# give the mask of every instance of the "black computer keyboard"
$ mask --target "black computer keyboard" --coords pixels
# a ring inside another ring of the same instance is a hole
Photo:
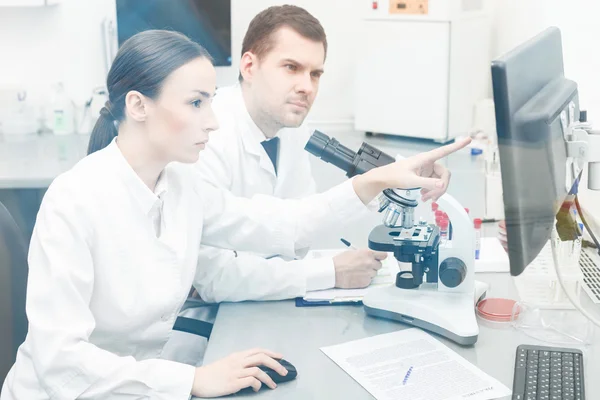
[[[583,364],[583,355],[581,351],[576,349],[528,345],[522,345],[517,348],[513,386],[513,400],[585,400]]]

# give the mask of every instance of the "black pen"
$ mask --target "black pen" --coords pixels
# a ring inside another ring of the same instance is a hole
[[[340,241],[349,248],[355,250],[356,250],[356,246],[355,248],[350,242],[343,238],[340,238]]]

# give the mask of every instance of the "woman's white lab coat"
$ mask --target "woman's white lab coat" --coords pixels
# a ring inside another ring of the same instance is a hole
[[[16,362],[4,382],[0,400],[83,399],[189,399],[195,368],[191,366],[161,359],[161,353],[196,273],[199,243],[282,254],[294,257],[298,249],[305,247],[315,229],[345,219],[363,207],[349,182],[325,194],[313,196],[305,201],[285,204],[272,198],[267,201],[251,201],[234,197],[213,188],[188,175],[192,170],[190,166],[171,164],[165,170],[154,194],[145,186],[123,157],[115,142],[83,160],[71,170],[55,180],[44,197],[31,241],[27,301],[29,329],[25,342],[19,349]],[[158,207],[163,211],[159,236],[155,233],[154,216]]]
[[[267,139],[249,115],[242,96],[241,88],[238,84],[219,89],[213,101],[213,109],[219,121],[220,129],[211,134],[210,140],[196,165],[202,179],[235,195],[250,198],[260,195],[272,196],[283,199],[300,199],[316,193],[316,187],[309,161],[309,154],[303,149],[312,132],[304,125],[298,128],[284,128],[276,134],[280,141],[277,174],[261,142]],[[335,285],[335,273],[332,258],[286,261],[279,257],[265,259],[269,254],[261,255],[204,247],[200,251],[200,261],[208,267],[199,270],[195,285],[202,298],[209,302],[252,300],[274,300],[303,296],[307,291],[331,288]],[[249,290],[239,290],[243,284]]]

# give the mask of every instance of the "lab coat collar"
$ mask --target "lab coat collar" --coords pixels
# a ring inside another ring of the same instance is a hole
[[[241,85],[238,83],[235,88],[236,92],[238,113],[240,117],[240,122],[245,125],[245,128],[241,135],[244,148],[249,153],[258,156],[260,160],[260,166],[276,177],[276,173],[274,167],[269,157],[261,143],[267,139],[264,134],[256,124],[250,115],[245,104],[242,93]]]
[[[144,214],[149,214],[154,205],[161,201],[168,190],[168,170],[164,169],[158,179],[154,192],[151,191],[133,169],[124,157],[116,142],[116,137],[106,148],[107,154],[113,162],[111,164],[118,179],[122,180],[128,189],[139,204]]]

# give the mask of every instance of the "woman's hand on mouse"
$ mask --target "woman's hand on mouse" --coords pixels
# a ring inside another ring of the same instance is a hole
[[[264,349],[252,349],[242,352],[234,353],[211,364],[196,368],[195,376],[191,395],[198,397],[216,397],[234,393],[251,386],[255,392],[259,390],[264,382],[271,389],[277,388],[275,382],[262,370],[257,367],[263,365],[284,376],[289,372],[275,359],[282,359],[283,355]]]

